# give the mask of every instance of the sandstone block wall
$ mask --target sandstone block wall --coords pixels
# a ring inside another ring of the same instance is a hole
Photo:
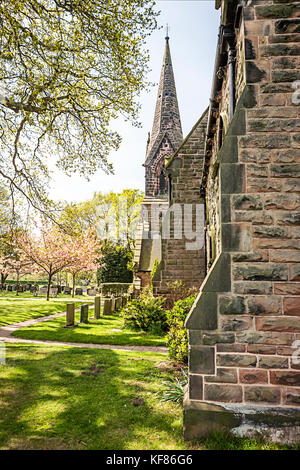
[[[237,404],[240,411],[250,406],[257,406],[274,417],[278,410],[300,410],[300,365],[295,358],[300,342],[300,107],[296,92],[299,85],[295,81],[300,79],[300,3],[275,0],[265,2],[254,0],[248,7],[243,7],[237,2],[230,2],[231,11],[226,14],[225,1],[222,5],[224,18],[231,22],[235,11],[235,34],[237,57],[235,68],[235,91],[236,105],[233,120],[227,114],[228,124],[223,142],[219,145],[220,134],[219,129],[221,112],[228,110],[228,93],[229,67],[225,65],[223,83],[216,98],[215,123],[210,135],[211,145],[206,145],[206,189],[209,221],[217,235],[215,258],[188,319],[190,349],[189,364],[189,389],[185,407],[186,437],[195,437],[199,429],[192,424],[193,409],[203,410],[203,404]]]

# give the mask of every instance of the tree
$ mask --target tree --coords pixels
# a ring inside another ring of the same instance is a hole
[[[17,243],[19,248],[29,260],[33,262],[41,272],[45,272],[48,277],[47,293],[46,297],[48,301],[49,299],[51,282],[54,275],[70,266],[76,262],[76,254],[72,245],[69,237],[60,231],[58,227],[43,223],[40,229],[40,235],[31,234],[25,231],[17,235]]]
[[[12,273],[16,274],[17,288],[19,285],[19,281],[22,276],[33,273],[33,272],[37,271],[37,268],[31,259],[30,259],[19,250],[15,249],[13,256],[6,258],[6,270],[8,274]],[[17,294],[18,296],[18,289]]]
[[[110,130],[110,121],[121,115],[136,125],[139,106],[136,102],[136,97],[142,89],[148,86],[146,79],[149,54],[144,49],[146,37],[157,27],[156,17],[158,13],[154,11],[155,1],[149,0],[1,0],[0,5],[0,154],[0,187],[5,186],[10,195],[13,211],[15,197],[20,195],[37,210],[48,212],[49,201],[46,190],[49,177],[47,158],[52,155],[57,156],[57,166],[67,174],[76,172],[87,177],[100,168],[107,172],[112,172],[112,165],[107,161],[110,150],[117,149],[120,143],[120,135]]]
[[[116,242],[120,242],[127,246],[132,250],[134,246],[136,228],[140,215],[141,203],[145,195],[138,190],[125,189],[120,193],[111,192],[107,194],[95,193],[92,199],[79,203],[66,204],[60,215],[59,222],[67,232],[78,236],[83,234],[85,230],[92,228],[96,228],[98,236],[101,240],[109,238]]]
[[[98,269],[98,282],[101,283],[117,282],[122,283],[131,283],[133,279],[133,271],[129,267],[131,262],[133,258],[133,254],[131,250],[124,246],[120,244],[115,244],[110,241],[107,241],[102,244],[101,253],[102,256],[101,261],[101,265]]]
[[[72,294],[74,298],[75,292],[76,278],[77,274],[84,272],[91,272],[93,269],[96,270],[95,260],[100,258],[99,251],[100,247],[95,235],[92,231],[87,231],[83,237],[72,237],[69,247],[76,255],[75,259],[72,264],[67,270],[72,276],[73,285]]]

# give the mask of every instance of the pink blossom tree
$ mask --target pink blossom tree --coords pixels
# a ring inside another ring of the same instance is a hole
[[[54,275],[72,265],[77,261],[76,253],[73,245],[71,241],[71,237],[61,232],[58,227],[48,225],[44,222],[40,229],[40,235],[31,234],[28,232],[19,233],[17,237],[17,243],[19,248],[30,261],[34,263],[39,271],[47,273],[48,278],[46,299],[49,300],[51,282]]]
[[[16,275],[17,287],[19,286],[19,281],[21,277],[27,274],[31,274],[37,272],[38,268],[32,260],[28,258],[25,254],[18,249],[16,249],[13,256],[7,257],[6,262],[6,269],[8,273],[12,273]],[[16,293],[18,296],[18,288]]]
[[[81,236],[72,237],[69,247],[70,250],[74,252],[75,256],[75,259],[73,263],[67,270],[72,276],[72,296],[74,297],[75,293],[76,277],[79,273],[90,272],[96,268],[95,263],[99,256],[99,251],[100,247],[99,243],[96,238],[96,235],[93,230],[88,230]]]

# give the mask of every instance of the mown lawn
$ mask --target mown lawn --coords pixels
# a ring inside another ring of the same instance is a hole
[[[48,321],[27,327],[14,332],[13,335],[19,338],[62,341],[101,344],[124,345],[151,346],[166,346],[165,336],[152,335],[141,331],[135,331],[122,328],[123,322],[122,317],[115,315],[102,316],[99,320],[90,319],[88,324],[79,324],[75,329],[63,328],[65,324],[65,317],[56,318]],[[79,311],[75,316],[76,323],[81,317]],[[93,316],[93,308],[88,315]]]
[[[6,365],[0,365],[0,449],[57,449],[160,450],[206,449],[213,448],[248,449],[276,449],[285,447],[218,434],[207,440],[196,443],[185,443],[182,438],[182,409],[180,405],[160,401],[154,396],[161,384],[171,373],[158,365],[166,359],[164,355],[149,353],[139,354],[113,350],[100,350],[18,344],[7,344]]]
[[[35,296],[29,291],[21,292],[17,294],[15,291],[9,292],[11,291],[0,291],[0,298],[4,298],[6,297],[19,299],[20,298],[46,299],[46,295],[44,294],[39,294]],[[59,293],[55,298],[60,299],[62,299],[66,301],[71,301],[74,299],[90,301],[94,301],[94,296],[89,296],[85,294],[81,295],[77,295],[73,297],[71,295],[67,295],[63,293]],[[51,294],[49,298],[52,298]]]
[[[16,323],[53,314],[55,313],[62,312],[66,310],[66,302],[49,301],[49,302],[42,300],[41,301],[35,300],[0,300],[0,326]],[[76,308],[82,304],[77,303],[79,304],[75,304]]]

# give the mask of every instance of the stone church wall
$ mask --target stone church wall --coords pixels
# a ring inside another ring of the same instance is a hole
[[[190,439],[224,428],[242,430],[245,423],[248,430],[265,432],[271,439],[292,442],[300,442],[300,242],[300,118],[300,99],[297,93],[300,59],[300,2],[264,1],[254,0],[246,7],[234,2],[222,2],[222,19],[225,26],[232,24],[236,42],[237,60],[235,67],[235,110],[232,120],[229,111],[229,65],[223,64],[223,79],[210,110],[208,131],[203,179],[206,193],[208,229],[211,235],[208,242],[211,254],[208,258],[208,272],[186,324],[189,331],[189,387],[184,406],[185,438]],[[220,145],[220,115],[229,120]]]
[[[195,204],[203,204],[204,200],[200,195],[200,185],[203,173],[203,164],[205,133],[207,122],[207,114],[204,113],[172,158],[166,161],[166,170],[169,181],[169,206],[177,205],[181,208],[182,220],[182,228],[184,228],[184,216],[185,204],[192,204],[195,211]],[[187,250],[186,243],[191,241],[186,238],[183,229],[181,238],[174,238],[174,231],[176,236],[176,230],[178,227],[178,221],[174,224],[174,219],[171,214],[170,221],[170,239],[162,239],[162,260],[158,271],[154,279],[154,290],[156,294],[163,294],[168,295],[170,291],[169,283],[181,280],[186,287],[190,288],[194,287],[199,288],[205,276],[205,270],[204,251],[203,247],[199,249]],[[195,223],[195,215],[192,222]]]

